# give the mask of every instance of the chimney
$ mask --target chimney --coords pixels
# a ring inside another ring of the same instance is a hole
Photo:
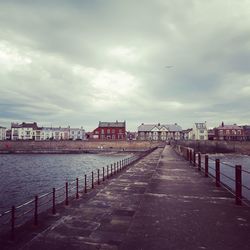
[[[223,120],[221,126],[224,127],[224,123]]]

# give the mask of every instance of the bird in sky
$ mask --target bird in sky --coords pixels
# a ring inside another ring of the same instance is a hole
[[[170,65],[168,65],[164,68],[172,68],[174,66]]]

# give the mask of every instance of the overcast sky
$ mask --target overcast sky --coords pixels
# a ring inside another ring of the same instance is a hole
[[[37,121],[39,125],[83,126],[87,130],[93,130],[100,121],[126,120],[128,130],[136,130],[141,123],[178,123],[184,128],[192,127],[193,122],[207,121],[209,128],[218,125],[222,120],[227,124],[250,124],[250,0],[244,0],[125,0],[39,0],[0,0],[0,125],[9,126],[12,121],[21,122]]]

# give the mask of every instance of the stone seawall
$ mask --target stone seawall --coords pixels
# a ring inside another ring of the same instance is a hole
[[[179,145],[190,147],[195,149],[195,151],[203,153],[237,153],[250,155],[250,141],[213,141],[207,140],[209,141],[180,141],[176,143]]]
[[[140,151],[147,150],[151,148],[157,147],[160,143],[145,141],[0,141],[0,153],[77,153],[88,152],[111,151]]]

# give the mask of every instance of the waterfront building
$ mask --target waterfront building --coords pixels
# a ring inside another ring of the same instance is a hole
[[[222,124],[219,126],[215,128],[214,127],[215,137],[213,137],[217,140],[227,140],[231,141],[244,140],[244,132],[243,128],[235,124],[231,125],[225,125],[223,121]]]
[[[79,128],[69,128],[69,139],[72,140],[86,140],[85,129],[84,131],[83,127]]]
[[[190,129],[182,130],[181,135],[181,139],[186,140],[191,140],[192,134],[192,128],[188,128]]]
[[[4,127],[0,126],[0,140],[6,140],[6,127]]]
[[[208,129],[208,140],[214,140],[215,138],[215,133],[214,129]]]
[[[146,124],[142,123],[138,128],[138,139],[141,140],[146,140],[161,141],[180,140],[181,138],[181,134],[182,128],[177,124],[163,124],[161,125],[160,123],[156,124]]]
[[[192,140],[208,140],[208,131],[207,127],[206,122],[202,123],[194,123],[192,131]]]
[[[68,128],[54,127],[42,127],[42,135],[41,139],[44,140],[69,140],[69,126]]]
[[[126,134],[127,141],[128,140],[137,140],[138,134],[137,132],[132,132],[128,131]]]
[[[11,129],[7,129],[6,132],[6,140],[11,140]]]
[[[38,128],[38,127],[36,122],[30,123],[26,123],[24,122],[20,124],[16,123],[11,123],[11,139],[14,140],[35,140],[36,138],[36,131],[41,129]],[[39,137],[38,134],[37,136]]]
[[[246,125],[242,126],[244,134],[244,140],[250,141],[250,125]]]
[[[117,122],[119,121],[113,122],[101,122],[100,120],[99,125],[93,132],[93,139],[110,140],[125,140],[126,138],[126,122]]]

